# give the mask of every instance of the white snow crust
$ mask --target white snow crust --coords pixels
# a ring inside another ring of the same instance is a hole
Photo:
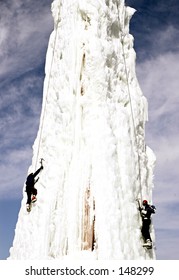
[[[142,247],[143,240],[141,234],[141,220],[136,199],[146,199],[152,204],[153,174],[155,156],[150,148],[145,145],[145,123],[148,118],[147,100],[142,93],[136,77],[135,66],[135,52],[133,48],[133,36],[129,34],[129,22],[135,10],[125,6],[124,1],[106,0],[55,0],[52,4],[52,12],[54,19],[54,29],[50,37],[46,60],[43,100],[39,130],[33,148],[33,158],[28,173],[33,172],[40,166],[39,162],[40,158],[44,158],[44,170],[39,174],[40,179],[36,185],[38,192],[37,201],[29,214],[26,210],[26,194],[23,188],[23,197],[15,232],[14,240],[9,259],[87,259],[106,260],[155,259],[155,250],[147,250]],[[88,225],[93,225],[95,237],[93,249],[88,247],[88,241],[84,238],[85,232],[85,205],[88,205]],[[155,242],[154,230],[152,225],[151,234]]]

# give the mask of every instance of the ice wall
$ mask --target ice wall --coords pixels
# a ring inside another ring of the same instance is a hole
[[[38,199],[31,212],[26,213],[26,195],[23,190],[23,200],[17,223],[13,245],[10,251],[10,259],[45,259],[82,258],[103,260],[108,259],[155,259],[155,250],[147,250],[142,247],[141,220],[137,206],[136,199],[146,198],[151,202],[152,198],[154,154],[145,144],[145,123],[147,119],[147,102],[140,89],[135,72],[135,52],[133,48],[133,37],[129,33],[129,21],[135,10],[125,6],[124,1],[110,0],[103,1],[93,0],[55,0],[52,5],[52,12],[54,19],[54,30],[50,37],[46,60],[44,88],[42,110],[38,134],[33,147],[33,160],[28,172],[34,172],[39,166],[40,157],[45,158],[44,169],[36,186],[38,190]],[[152,228],[152,236],[154,240],[154,232]]]

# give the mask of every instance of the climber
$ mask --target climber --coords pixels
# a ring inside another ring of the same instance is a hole
[[[147,200],[143,200],[143,204],[141,208],[139,205],[140,214],[141,212],[142,222],[142,227],[141,231],[145,242],[143,245],[145,247],[150,248],[148,249],[152,248],[152,240],[150,234],[151,215],[152,214],[154,214],[156,209],[155,206],[151,205],[149,205]]]
[[[26,183],[27,200],[26,207],[27,211],[31,211],[30,210],[31,201],[33,204],[37,199],[36,197],[37,193],[37,189],[34,187],[35,183],[39,180],[39,176],[35,181],[35,178],[43,168],[42,161],[41,159],[40,164],[41,162],[41,167],[34,173],[30,173],[27,178]]]

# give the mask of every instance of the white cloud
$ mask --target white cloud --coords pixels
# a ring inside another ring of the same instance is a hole
[[[27,169],[30,164],[32,157],[32,145],[35,139],[37,133],[41,108],[42,82],[42,78],[37,77],[34,75],[29,75],[19,82],[9,84],[5,89],[5,93],[0,101],[0,124],[1,132],[0,151],[1,155],[0,164],[0,174],[4,174],[0,178],[0,198],[14,198],[21,197],[22,193],[22,187],[27,173]],[[40,90],[41,88],[41,93],[37,94]]]
[[[21,197],[22,193],[22,188],[32,157],[32,146],[37,133],[41,108],[41,101],[43,77],[36,73],[30,73],[31,70],[40,65],[44,60],[49,35],[53,27],[53,20],[50,11],[50,5],[52,1],[48,0],[44,3],[33,0],[21,1],[23,0],[16,0],[10,1],[8,0],[0,3],[0,27],[1,31],[0,38],[0,57],[1,61],[0,78],[1,83],[0,114],[0,127],[1,131],[0,140],[0,151],[1,155],[0,164],[0,173],[4,175],[0,179],[0,197],[13,198]]]
[[[22,73],[25,68],[27,72],[27,70],[37,66],[39,62],[42,63],[43,56],[39,55],[46,51],[47,44],[48,42],[48,38],[53,27],[53,21],[52,16],[50,12],[50,7],[51,1],[49,0],[44,6],[36,1],[32,2],[28,1],[24,4],[24,1],[18,1],[4,2],[1,4],[0,15],[1,19],[0,26],[1,31],[0,40],[0,57],[1,61],[0,78],[8,74],[12,73],[17,76],[18,73]],[[41,9],[41,12],[38,11]]]
[[[179,135],[178,123],[179,115],[178,107],[179,103],[179,82],[178,78],[179,68],[178,62],[179,58],[179,53],[165,53],[167,54],[161,55],[152,60],[146,61],[138,65],[138,75],[143,92],[149,102],[149,122],[146,127],[146,131],[147,141],[155,151],[157,155],[157,159],[158,171],[160,175],[165,174],[165,178],[167,173],[173,176],[178,176],[176,168],[179,163],[179,151],[178,147]]]
[[[177,109],[179,101],[179,78],[178,80],[179,66],[178,62],[179,58],[179,53],[165,53],[159,56],[152,59],[144,61],[145,62],[138,64],[137,71],[140,83],[144,93],[147,97],[149,102],[150,117],[154,120],[167,113],[177,113]]]
[[[144,94],[147,98],[149,103],[149,121],[146,125],[146,143],[154,150],[157,159],[154,171],[154,182],[153,203],[156,204],[157,212],[154,219],[154,223],[157,235],[157,245],[159,249],[157,253],[159,258],[167,258],[167,255],[176,255],[179,253],[174,250],[174,245],[168,245],[172,239],[171,235],[175,233],[175,241],[179,240],[177,239],[179,228],[178,220],[179,206],[179,191],[178,187],[179,177],[178,169],[179,163],[179,130],[178,125],[179,113],[178,109],[179,101],[179,81],[178,77],[179,69],[179,52],[172,50],[174,46],[169,47],[172,41],[175,45],[175,36],[176,34],[174,28],[169,27],[166,31],[166,33],[162,32],[157,37],[154,33],[155,40],[152,45],[156,47],[151,58],[146,55],[146,59],[137,65],[137,73],[140,85]]]
[[[30,147],[26,145],[26,147],[19,149],[14,149],[7,154],[7,155],[8,156],[3,158],[3,162],[0,162],[0,170],[1,174],[0,181],[0,195],[1,199],[4,198],[13,199],[17,198],[22,197],[22,190],[23,186],[26,176],[31,157],[32,157],[32,151]]]

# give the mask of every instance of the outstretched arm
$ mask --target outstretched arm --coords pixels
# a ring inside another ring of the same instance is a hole
[[[36,177],[43,168],[43,166],[41,166],[34,174],[34,179]]]
[[[138,199],[135,200],[138,202],[138,209],[141,213],[142,207],[140,205],[140,203]]]

